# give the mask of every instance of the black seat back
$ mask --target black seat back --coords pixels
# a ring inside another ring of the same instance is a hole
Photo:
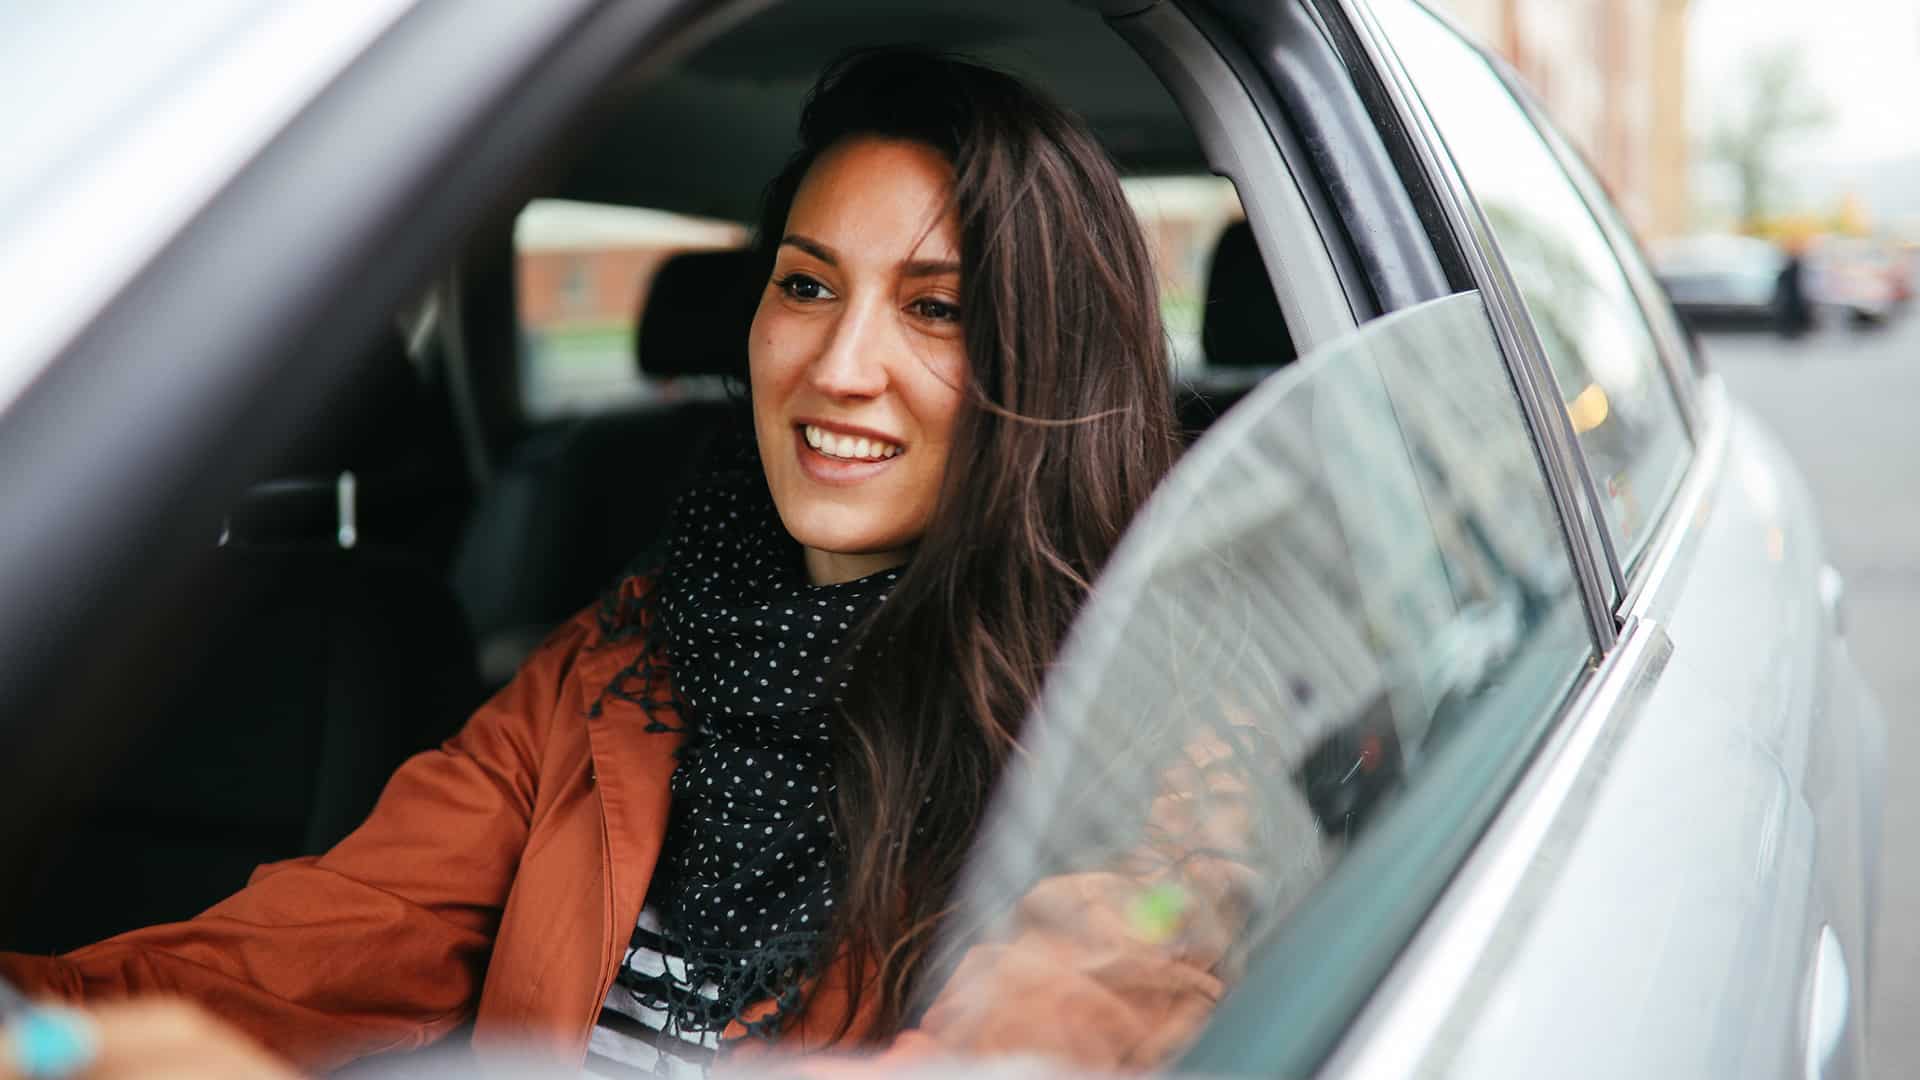
[[[663,537],[673,503],[718,435],[745,425],[743,407],[717,389],[720,378],[744,379],[754,286],[747,250],[685,252],[665,260],[645,292],[634,338],[638,370],[655,385],[656,395],[634,408],[573,419],[534,433],[513,450],[475,512],[456,556],[453,580],[479,640],[481,677],[492,686],[504,682],[549,630],[602,592],[628,563]]]
[[[1176,405],[1189,442],[1266,376],[1296,359],[1296,350],[1249,225],[1243,220],[1229,225],[1219,237],[1208,270],[1202,332],[1205,368],[1185,379]]]
[[[278,464],[295,472],[274,477],[239,501],[190,612],[179,613],[189,670],[154,679],[151,722],[56,834],[57,843],[31,871],[23,903],[0,946],[42,952],[68,949],[134,927],[188,918],[241,887],[256,864],[328,848],[365,818],[389,775],[406,757],[447,737],[479,701],[471,638],[449,588],[414,551],[380,538],[413,534],[400,514],[361,516],[358,533],[344,536],[340,491],[324,479],[359,469],[374,492],[418,449],[373,419],[397,420],[407,391],[387,364],[406,372],[404,355],[388,345],[366,362],[322,433]]]

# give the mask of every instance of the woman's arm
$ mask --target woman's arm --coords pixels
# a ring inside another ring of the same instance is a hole
[[[465,1019],[474,1006],[501,911],[527,838],[541,756],[560,689],[593,623],[584,615],[554,634],[509,686],[476,712],[460,732],[440,748],[417,755],[396,771],[368,820],[326,854],[261,866],[244,889],[189,921],[135,930],[55,958],[0,954],[0,974],[31,993],[89,1002],[132,994],[167,993],[198,1001],[267,1047],[307,1067],[324,1067],[379,1051],[423,1045]]]
[[[1131,877],[1096,872],[1048,878],[1022,901],[1010,935],[969,949],[917,1025],[896,1038],[878,1060],[881,1065],[919,1059],[1036,1056],[1090,1070],[1152,1069],[1163,1065],[1199,1032],[1227,987],[1216,968],[1223,950],[1218,943],[1182,933],[1177,940],[1157,941],[1152,927],[1142,926],[1138,904],[1152,893]]]
[[[1147,1070],[1163,1067],[1201,1031],[1241,965],[1252,897],[1266,893],[1255,867],[1264,864],[1251,842],[1254,820],[1265,812],[1252,793],[1262,789],[1246,741],[1203,731],[1189,737],[1160,779],[1135,847],[1108,860],[1106,868],[1056,874],[1042,879],[1015,903],[996,934],[967,950],[915,1028],[902,1033],[877,1060],[883,1064],[917,1058],[1038,1056],[1089,1070]],[[1293,822],[1296,831],[1319,835],[1304,809]]]

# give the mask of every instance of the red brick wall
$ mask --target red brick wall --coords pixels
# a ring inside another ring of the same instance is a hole
[[[631,324],[639,308],[639,299],[660,265],[678,249],[663,247],[568,251],[544,251],[520,254],[517,265],[521,325],[533,330],[558,325]]]

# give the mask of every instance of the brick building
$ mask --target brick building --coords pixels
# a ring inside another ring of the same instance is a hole
[[[1440,0],[1440,5],[1473,34],[1507,58],[1534,89],[1561,128],[1584,153],[1642,237],[1672,236],[1687,229],[1690,210],[1686,90],[1687,0]]]

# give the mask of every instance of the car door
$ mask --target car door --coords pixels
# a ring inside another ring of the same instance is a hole
[[[1803,484],[1777,444],[1710,380],[1696,381],[1645,266],[1597,185],[1499,70],[1439,19],[1409,0],[1337,5],[1391,84],[1397,120],[1420,133],[1443,217],[1513,321],[1519,363],[1534,370],[1551,408],[1534,410],[1534,431],[1585,490],[1598,527],[1584,535],[1608,569],[1609,617],[1619,628],[1596,673],[1619,688],[1611,698],[1570,717],[1503,814],[1403,962],[1330,1063],[1330,1072],[1425,1071],[1444,1074],[1701,1075],[1852,1075],[1862,1068],[1862,1001],[1877,794],[1878,718],[1836,632],[1834,593]]]
[[[1047,938],[1097,936],[1108,921],[1067,896],[1117,898],[1125,930],[1203,965],[1232,989],[1179,1068],[1202,1074],[1302,1075],[1313,1068],[1380,982],[1562,716],[1612,692],[1591,666],[1598,651],[1528,429],[1481,296],[1467,291],[1383,316],[1301,358],[1229,411],[1188,452],[1129,531],[1069,639],[1028,729],[1027,754],[1002,786],[960,904],[959,926]],[[1023,991],[988,972],[963,982],[982,1008]],[[1048,954],[1098,980],[1115,954],[1086,948]]]

